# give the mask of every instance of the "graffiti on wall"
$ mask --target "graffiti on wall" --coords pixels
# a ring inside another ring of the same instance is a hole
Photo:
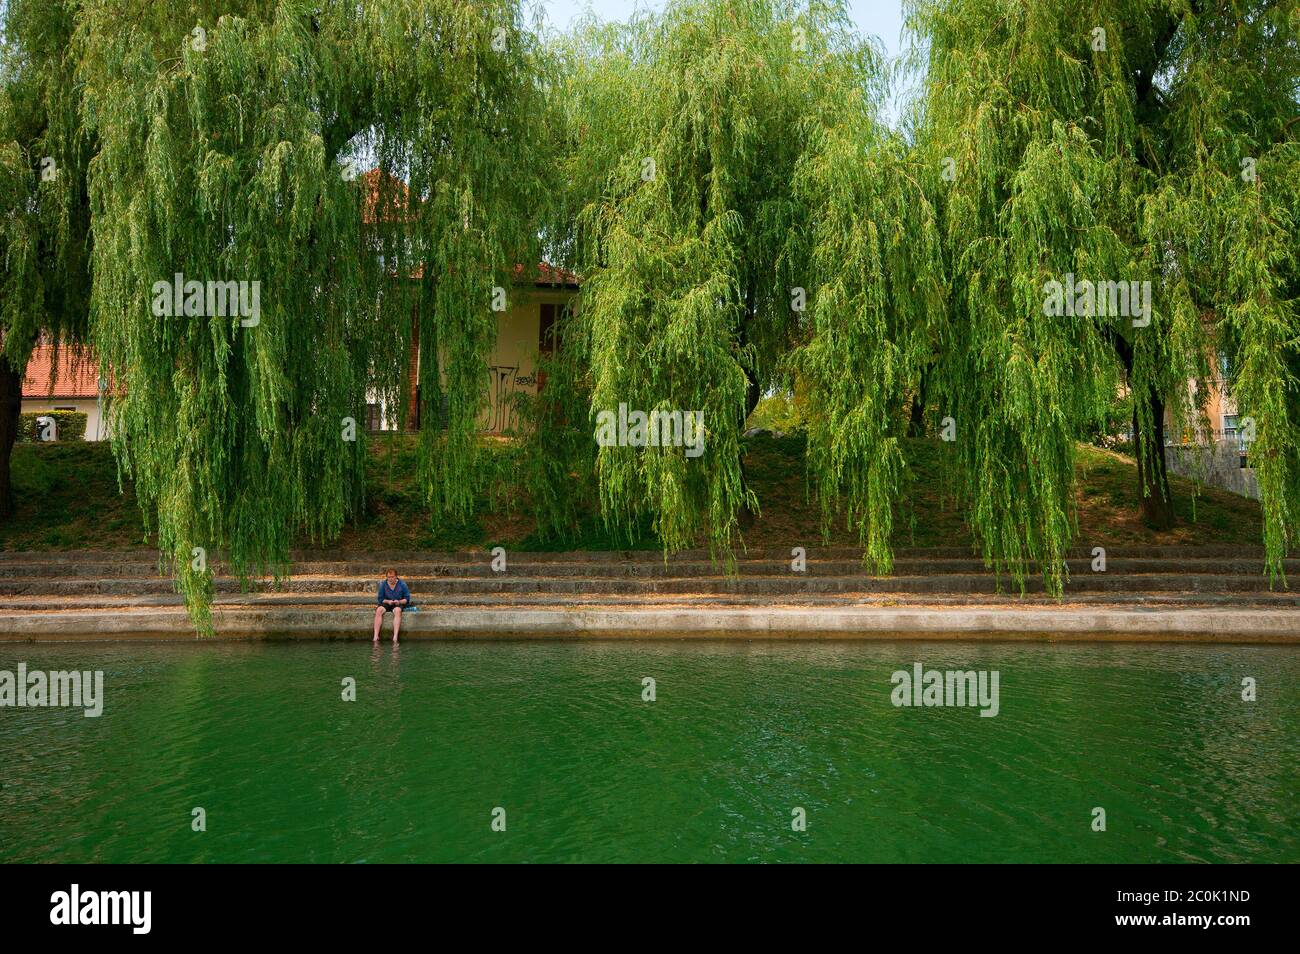
[[[508,432],[515,423],[515,406],[514,395],[533,389],[537,381],[535,373],[520,375],[518,365],[493,365],[488,367],[489,383],[489,402],[484,423],[484,430],[496,433]]]

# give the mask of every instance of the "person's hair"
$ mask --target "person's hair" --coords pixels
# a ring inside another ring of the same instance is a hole
[[[389,567],[384,570],[385,576],[392,572],[396,576],[396,571],[394,567]]]

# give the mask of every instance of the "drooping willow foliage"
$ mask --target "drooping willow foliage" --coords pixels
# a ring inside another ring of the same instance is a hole
[[[891,572],[894,510],[906,485],[905,462],[901,448],[907,396],[916,394],[933,356],[944,313],[946,291],[936,209],[926,185],[927,170],[909,155],[905,144],[875,122],[868,87],[846,90],[839,107],[828,110],[807,127],[809,149],[796,170],[795,191],[808,220],[800,234],[810,301],[802,342],[789,361],[815,413],[808,424],[808,464],[816,483],[825,523],[842,513],[866,545],[866,561],[880,572]]]
[[[901,440],[921,408],[946,435],[958,494],[985,559],[1021,579],[1035,568],[1060,593],[1063,558],[1076,533],[1074,448],[1127,387],[1134,401],[1142,506],[1157,523],[1171,514],[1160,439],[1167,407],[1177,429],[1199,423],[1211,378],[1222,374],[1239,410],[1261,491],[1270,570],[1296,542],[1300,493],[1300,13],[1293,3],[1246,0],[907,0],[919,95],[900,132],[880,119],[888,94],[879,50],[856,35],[842,0],[673,0],[622,25],[584,19],[570,36],[544,43],[515,0],[234,0],[228,3],[118,0],[0,0],[0,329],[6,361],[21,370],[38,330],[96,344],[111,391],[114,446],[200,626],[211,594],[211,558],[225,557],[239,574],[283,570],[298,534],[330,539],[364,502],[365,402],[378,398],[406,413],[405,368],[419,343],[420,478],[435,521],[468,513],[496,311],[520,293],[512,268],[546,255],[583,276],[576,310],[562,323],[522,474],[543,530],[570,522],[593,490],[610,525],[628,532],[649,523],[670,550],[703,541],[728,556],[759,501],[746,483],[740,448],[745,418],[766,390],[797,387],[810,410],[807,467],[827,521],[843,517],[860,533],[870,565],[890,569],[894,512],[907,488]],[[597,414],[626,409],[702,414],[705,449],[595,445]],[[1073,281],[1150,284],[1150,314],[1080,314],[1047,307],[1047,287]],[[256,314],[213,309],[221,290],[241,286]]]
[[[1073,444],[1090,419],[1099,419],[1121,384],[1133,390],[1144,496],[1163,494],[1163,459],[1157,436],[1166,404],[1178,423],[1194,421],[1215,347],[1227,355],[1230,391],[1259,430],[1250,454],[1260,479],[1271,568],[1295,539],[1298,456],[1296,262],[1297,17],[1293,5],[1264,2],[1197,3],[1192,0],[1033,0],[916,0],[907,4],[909,28],[923,44],[924,92],[914,123],[918,154],[936,175],[950,294],[933,376],[940,412],[953,418],[967,515],[987,558],[1019,575],[1030,563],[1040,566],[1051,588],[1060,591],[1062,558],[1074,531]],[[1045,314],[1045,287],[1072,274],[1078,280],[1152,283],[1150,324],[1140,317]]]
[[[803,332],[805,303],[812,281],[808,236],[816,227],[811,204],[795,183],[812,149],[823,148],[827,124],[845,123],[857,149],[874,133],[879,70],[876,52],[854,37],[842,2],[795,4],[774,0],[675,0],[660,14],[641,14],[622,26],[581,25],[568,53],[569,148],[565,178],[571,183],[569,248],[584,280],[579,308],[566,339],[569,358],[586,370],[572,379],[589,387],[591,421],[602,411],[677,411],[703,414],[706,451],[694,460],[680,447],[600,447],[595,465],[603,511],[615,526],[630,527],[647,514],[667,548],[687,547],[703,536],[714,549],[729,553],[743,512],[758,508],[741,468],[740,443],[745,419],[761,393],[790,374],[786,357]]]
[[[156,513],[159,544],[202,624],[212,579],[203,555],[222,553],[239,573],[283,568],[296,533],[330,539],[363,501],[365,395],[376,390],[396,406],[417,307],[423,428],[421,473],[432,509],[439,515],[465,511],[488,352],[494,336],[493,287],[510,288],[510,267],[527,249],[543,186],[546,122],[539,51],[514,2],[465,4],[456,0],[381,0],[364,4],[273,0],[220,5],[86,0],[77,33],[86,122],[100,144],[89,171],[95,239],[92,323],[96,344],[119,395],[112,416],[115,446],[147,513]],[[219,303],[161,316],[156,284],[193,281],[257,285],[260,313],[217,314]],[[356,176],[373,165],[382,176]]]
[[[75,59],[68,53],[75,5],[64,0],[6,0],[0,4],[0,176],[0,377],[5,395],[0,432],[0,517],[7,516],[10,502],[9,456],[16,430],[21,378],[39,334],[56,345],[84,343],[87,333],[89,211],[84,174],[94,144],[83,134],[75,89]]]
[[[71,3],[7,0],[2,23],[6,39],[0,59],[0,185],[4,214],[0,224],[0,251],[6,265],[0,272],[0,319],[6,356],[15,364],[25,364],[31,341],[39,330],[76,339],[84,332],[87,246],[84,172],[88,151],[72,89],[74,78],[66,47],[72,30]]]
[[[1169,123],[1169,139],[1179,158],[1171,163],[1167,199],[1152,210],[1171,219],[1196,303],[1217,321],[1218,342],[1226,360],[1229,386],[1243,417],[1253,419],[1250,461],[1259,482],[1264,521],[1264,540],[1270,572],[1280,574],[1282,557],[1300,543],[1300,8],[1294,4],[1235,2],[1198,10],[1177,50],[1177,107]]]

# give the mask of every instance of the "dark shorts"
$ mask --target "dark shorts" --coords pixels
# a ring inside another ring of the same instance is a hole
[[[384,611],[386,613],[390,612],[395,609],[405,609],[408,607],[400,606],[391,606],[382,604],[378,604]]]

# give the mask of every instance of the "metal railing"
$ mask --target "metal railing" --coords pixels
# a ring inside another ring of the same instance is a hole
[[[1166,446],[1208,446],[1223,443],[1234,444],[1239,452],[1244,455],[1247,451],[1249,442],[1245,440],[1241,428],[1231,428],[1207,430],[1198,428],[1186,430],[1176,437],[1166,436]]]

